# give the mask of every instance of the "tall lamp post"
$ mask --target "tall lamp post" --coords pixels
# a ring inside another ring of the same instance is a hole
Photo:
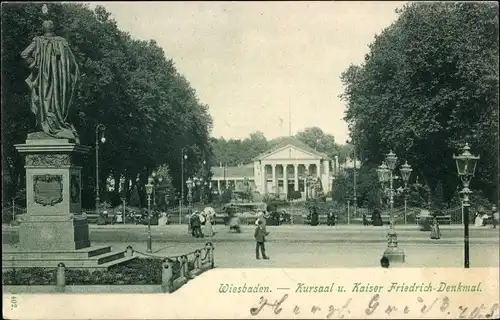
[[[125,224],[125,223],[126,217],[125,219],[126,211],[126,206],[125,208],[126,202],[126,192],[128,188],[125,188],[126,179],[122,176],[120,179],[120,188],[121,186],[120,194],[120,198],[122,202],[122,223]]]
[[[95,129],[95,140],[96,162],[96,192],[95,203],[96,211],[99,215],[100,196],[99,183],[99,141],[100,141],[105,144],[106,139],[104,135],[104,130],[105,132],[106,126],[103,124],[98,124]],[[101,134],[101,138],[99,140],[99,134]]]
[[[405,161],[405,164],[401,166],[400,170],[404,183],[404,223],[406,226],[407,222],[407,193],[409,177],[410,177],[412,171],[413,171],[411,167],[408,163],[409,162]]]
[[[384,188],[387,182],[389,182],[389,187],[390,219],[390,225],[388,233],[388,246],[384,252],[384,256],[385,256],[390,260],[400,262],[405,262],[405,255],[403,250],[398,247],[397,235],[394,228],[394,192],[393,181],[394,179],[393,172],[396,168],[396,162],[398,158],[391,150],[386,156],[385,162],[377,169],[378,176],[383,188]]]
[[[469,207],[470,205],[469,200],[469,196],[472,192],[469,187],[470,182],[474,175],[477,162],[477,160],[481,157],[472,155],[468,143],[466,143],[461,154],[457,156],[453,155],[453,159],[456,161],[457,171],[463,185],[462,191],[460,192],[463,196],[463,213],[464,235],[464,268],[469,268],[470,264],[469,255]]]
[[[149,177],[148,180],[148,184],[145,185],[147,195],[148,207],[148,233],[147,248],[147,252],[150,253],[152,252],[152,248],[151,227],[151,196],[153,192],[154,184],[153,186],[154,181],[153,177]]]
[[[193,181],[190,177],[186,182],[186,183],[188,190],[188,200],[189,212],[191,215],[192,211],[192,195]]]
[[[163,181],[163,177],[161,176],[157,177],[157,173],[155,172],[152,173],[153,183],[153,210],[156,210],[157,208],[156,197],[157,189],[162,182]]]
[[[185,147],[181,149],[181,195],[179,205],[179,224],[183,223],[182,222],[182,210],[184,198],[184,161],[188,158],[186,154],[185,153],[186,147]]]

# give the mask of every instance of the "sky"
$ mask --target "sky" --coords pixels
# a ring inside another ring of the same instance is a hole
[[[130,33],[133,38],[144,40],[154,39],[164,50],[166,57],[173,60],[178,71],[186,77],[196,91],[200,101],[209,106],[209,111],[213,119],[212,137],[243,139],[253,132],[260,131],[269,139],[288,135],[290,127],[292,135],[309,127],[318,126],[326,133],[333,135],[338,143],[344,143],[348,138],[347,124],[343,119],[346,105],[338,96],[343,92],[340,74],[352,64],[361,64],[369,50],[368,46],[381,31],[398,19],[394,9],[404,6],[404,2],[168,2],[138,1],[134,2],[93,2],[89,6],[103,5],[116,21],[119,28]]]

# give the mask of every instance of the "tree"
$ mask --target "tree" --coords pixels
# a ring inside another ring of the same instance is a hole
[[[107,142],[101,146],[99,173],[101,193],[105,197],[105,180],[112,175],[117,182],[122,175],[132,182],[132,188],[127,190],[129,199],[131,190],[135,189],[144,204],[144,186],[153,169],[165,163],[171,169],[172,183],[177,189],[182,184],[180,162],[182,148],[187,146],[190,161],[186,162],[185,173],[191,177],[197,172],[203,160],[213,158],[209,138],[212,127],[212,120],[208,112],[208,106],[200,102],[188,80],[176,70],[174,62],[166,59],[164,51],[153,41],[138,41],[119,29],[109,13],[101,5],[92,10],[87,5],[68,3],[50,3],[49,8],[49,18],[55,22],[57,34],[67,39],[80,68],[81,78],[75,101],[76,110],[72,118],[78,130],[82,144],[92,146],[95,142],[95,129],[98,124],[105,124]],[[30,74],[27,67],[18,55],[41,30],[41,3],[10,3],[2,6],[2,49],[2,74],[3,140],[3,167],[8,169],[10,179],[2,179],[11,186],[3,189],[10,192],[23,187],[24,164],[23,159],[14,148],[14,144],[23,143],[27,133],[34,130],[34,118],[29,109],[29,93],[24,80]],[[96,181],[95,157],[92,153],[82,162],[82,202],[84,207],[93,207]]]
[[[407,160],[413,167],[414,173],[424,178],[433,189],[442,180],[445,201],[449,201],[453,196],[458,181],[452,156],[465,141],[472,144],[473,153],[481,154],[478,173],[472,182],[472,187],[483,190],[490,199],[496,197],[498,142],[498,6],[492,3],[463,2],[457,3],[434,2],[430,3],[411,3],[399,11],[399,19],[375,38],[363,64],[350,66],[342,75],[345,90],[341,96],[347,103],[346,119],[353,138],[357,141],[367,163],[380,164],[385,154],[392,148],[402,161]]]
[[[338,147],[333,136],[329,134],[324,133],[321,128],[317,127],[311,127],[304,129],[304,131],[297,133],[295,137],[300,140],[306,144],[310,147],[320,152],[327,154],[329,157],[334,158],[334,156],[338,154]]]

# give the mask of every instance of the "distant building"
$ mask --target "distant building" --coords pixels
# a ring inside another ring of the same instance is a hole
[[[254,158],[252,163],[246,164],[241,164],[236,167],[225,167],[221,164],[217,167],[211,168],[213,174],[211,182],[211,187],[220,193],[227,186],[231,186],[237,191],[245,191],[245,178],[246,178],[252,191],[256,191],[263,195],[270,193],[278,193],[285,196],[293,190],[300,191],[305,196],[305,176],[306,168],[310,176],[320,179],[325,193],[331,190],[332,181],[339,170],[338,159],[332,160],[326,154],[316,151],[297,139],[293,138],[287,138],[279,144]]]

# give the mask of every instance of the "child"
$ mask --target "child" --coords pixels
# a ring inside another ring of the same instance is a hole
[[[259,249],[262,254],[263,259],[269,259],[265,252],[265,237],[269,234],[266,230],[261,220],[258,220],[258,224],[255,230],[254,237],[256,241],[256,259],[260,259],[259,251]]]

